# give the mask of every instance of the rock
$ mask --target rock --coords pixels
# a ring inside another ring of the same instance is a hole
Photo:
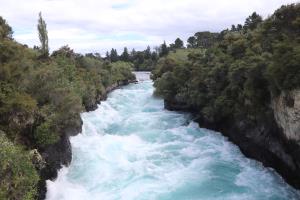
[[[37,170],[39,171],[45,167],[46,166],[46,162],[40,154],[37,149],[34,149],[30,151],[29,154],[31,158],[32,162]]]
[[[288,140],[292,140],[300,144],[300,89],[296,90],[295,90],[288,92],[282,92],[282,94],[278,97],[273,99],[272,103],[272,107],[274,111],[274,115],[277,123],[283,130],[283,132],[285,136]]]
[[[45,167],[40,170],[40,175],[41,179],[38,186],[39,195],[38,199],[45,199],[46,191],[47,191],[46,184],[46,180],[52,180],[56,178],[57,176],[57,172],[62,166],[63,165],[68,166],[71,162],[72,158],[71,145],[69,140],[69,136],[67,134],[63,134],[57,143],[48,146],[41,154],[46,163]]]
[[[288,183],[298,189],[300,189],[300,143],[299,145],[300,134],[299,130],[300,124],[300,90],[295,90],[289,93],[282,93],[278,98],[273,98],[270,113],[264,120],[254,120],[248,116],[244,116],[237,119],[223,119],[220,121],[215,121],[210,119],[206,119],[205,116],[196,116],[196,120],[202,128],[203,127],[218,131],[229,138],[229,140],[238,145],[243,154],[248,157],[262,162],[264,166],[274,168],[286,181]],[[186,107],[184,103],[178,102],[175,100],[169,101],[165,100],[165,108],[171,110],[182,110],[191,112],[192,108]],[[196,110],[193,111],[197,113]]]
[[[41,200],[45,199],[45,196],[47,191],[46,184],[46,180],[54,180],[57,176],[58,170],[62,168],[63,165],[68,167],[71,162],[72,158],[72,153],[71,144],[69,140],[69,136],[75,136],[82,131],[82,120],[78,114],[78,123],[74,126],[66,128],[60,138],[59,141],[52,145],[50,145],[44,149],[41,150],[41,159],[45,161],[44,167],[40,169],[40,175],[41,179],[38,186],[38,199]],[[107,87],[104,94],[98,96],[93,105],[89,105],[87,108],[87,111],[91,111],[96,109],[98,104],[103,100],[107,99],[107,94],[113,90],[118,88],[121,86],[134,82],[134,81],[122,81],[109,87]]]

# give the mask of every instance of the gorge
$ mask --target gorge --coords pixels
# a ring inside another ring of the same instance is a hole
[[[247,158],[241,153],[239,149],[219,133],[201,128],[192,120],[192,116],[187,113],[176,112],[165,110],[163,100],[153,97],[153,82],[145,79],[145,73],[139,73],[136,78],[145,80],[138,83],[129,85],[116,90],[109,94],[107,100],[102,102],[95,111],[85,113],[81,115],[83,122],[82,134],[71,138],[73,157],[70,167],[63,167],[58,173],[57,179],[53,181],[47,180],[47,200],[89,199],[181,199],[300,199],[300,193],[284,182],[282,178],[272,169],[263,167],[261,163]]]

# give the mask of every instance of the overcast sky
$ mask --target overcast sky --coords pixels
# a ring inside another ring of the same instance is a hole
[[[47,25],[50,49],[55,50],[62,46],[67,44],[77,52],[85,53],[88,52],[99,52],[103,55],[107,49],[115,48],[119,51],[125,46],[139,50],[143,50],[149,45],[152,47],[161,44],[164,40],[168,43],[173,42],[178,36],[184,40],[198,31],[219,31],[229,27],[233,24],[243,23],[246,17],[255,11],[262,15],[264,18],[271,14],[283,4],[295,3],[299,1],[293,0],[25,0],[0,0],[0,15],[6,19],[14,31],[14,38],[20,42],[30,46],[39,45],[38,36],[36,25],[39,11],[41,11]]]

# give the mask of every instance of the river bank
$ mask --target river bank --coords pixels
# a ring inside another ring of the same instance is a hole
[[[71,144],[69,139],[71,136],[75,136],[82,132],[82,122],[81,117],[78,117],[78,126],[69,127],[56,143],[47,147],[41,154],[41,158],[44,160],[45,166],[39,171],[40,175],[40,179],[38,187],[38,199],[42,200],[45,199],[47,190],[46,185],[46,180],[52,180],[56,178],[58,170],[62,168],[62,166],[69,166],[72,160],[72,155]],[[137,82],[135,80],[126,80],[124,81],[120,81],[106,88],[104,93],[98,95],[93,104],[85,106],[87,112],[95,110],[102,101],[106,100],[108,94],[112,91],[128,84]]]
[[[153,96],[153,83],[148,80],[123,87],[110,93],[106,101],[101,102],[99,108],[94,111],[82,114],[83,126],[81,134],[71,138],[73,159],[70,165],[59,170],[57,179],[47,182],[47,200],[71,200],[91,199],[95,200],[106,199],[133,199],[137,200],[148,199],[172,200],[193,199],[220,199],[224,200],[241,199],[298,199],[300,194],[284,182],[274,171],[263,167],[260,163],[243,156],[239,149],[219,133],[200,128],[192,119],[191,114],[169,111],[164,108],[163,100]]]
[[[300,146],[295,139],[288,139],[286,132],[288,127],[282,127],[275,118],[276,115],[280,115],[279,110],[273,110],[273,112],[268,119],[254,121],[247,118],[247,116],[237,119],[231,119],[219,121],[212,121],[202,116],[195,114],[195,121],[202,127],[214,130],[220,132],[225,136],[229,138],[229,140],[238,146],[245,156],[262,162],[265,167],[270,167],[276,170],[284,179],[287,183],[300,190],[300,170],[299,166],[300,160],[299,156],[300,154]],[[183,103],[164,101],[165,109],[179,111],[185,111],[193,113],[198,113],[196,110]],[[297,123],[297,119],[293,119],[286,114],[285,121]],[[295,103],[295,107],[290,109],[295,111],[299,109]],[[288,107],[283,102],[280,108]],[[298,99],[294,99],[295,102],[300,100]]]

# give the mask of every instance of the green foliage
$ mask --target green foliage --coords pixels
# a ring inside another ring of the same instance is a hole
[[[199,32],[188,39],[188,49],[171,53],[159,59],[155,68],[152,72],[152,79],[154,80],[155,94],[162,96],[167,102],[175,102],[186,105],[202,116],[208,121],[215,122],[237,118],[245,117],[249,120],[254,120],[262,117],[266,118],[271,111],[270,105],[272,96],[280,94],[283,90],[291,90],[300,88],[300,37],[299,33],[300,17],[300,4],[294,4],[287,6],[283,6],[267,19],[263,21],[261,17],[255,13],[248,17],[243,27],[240,25],[231,27],[231,30],[225,30],[220,33]]]
[[[246,30],[254,30],[262,21],[262,17],[260,16],[255,12],[253,14],[246,19],[245,24],[243,28]]]
[[[113,62],[117,62],[119,59],[118,55],[117,50],[112,48],[110,55],[110,61]]]
[[[128,62],[129,60],[129,55],[127,47],[124,47],[124,50],[121,56],[121,60],[125,62]]]
[[[46,24],[40,15],[38,27],[40,37],[42,45],[42,57],[48,59],[39,59],[41,54],[39,49],[31,49],[14,41],[11,37],[12,32],[10,28],[2,18],[0,18],[0,41],[0,129],[5,131],[5,137],[0,132],[0,199],[34,199],[36,192],[37,173],[32,165],[27,153],[17,146],[22,145],[28,149],[37,149],[41,152],[45,151],[49,146],[54,144],[63,136],[70,133],[70,131],[77,130],[81,127],[80,113],[84,111],[84,108],[89,109],[93,108],[103,95],[106,88],[124,81],[132,80],[136,78],[132,72],[132,64],[127,62],[117,62],[111,63],[102,59],[99,54],[94,54],[90,53],[85,55],[77,54],[69,46],[64,46],[53,52],[49,58],[48,53],[48,42]],[[9,142],[8,140],[16,142],[16,144]]]
[[[272,61],[269,66],[268,71],[271,80],[273,84],[273,88],[279,90],[279,91],[284,90],[290,90],[296,88],[300,86],[300,46],[299,42],[296,46],[295,42],[290,41],[285,41],[277,44],[274,48],[274,53],[272,57]]]
[[[37,184],[39,179],[36,171],[32,163],[28,152],[22,150],[19,146],[14,144],[7,139],[2,131],[0,131],[0,178],[0,199],[4,199],[17,200],[22,199],[27,200],[31,200],[35,199],[37,190],[36,189]]]
[[[167,46],[165,40],[164,43],[160,46],[160,50],[159,55],[161,57],[166,56],[169,52],[169,50]]]
[[[59,137],[59,134],[55,132],[54,133],[54,128],[52,127],[53,122],[52,121],[48,119],[47,121],[38,126],[34,134],[34,139],[35,137],[36,142],[40,147],[44,147],[48,145],[53,144],[58,141]]]
[[[8,38],[11,39],[12,37],[13,32],[11,27],[7,24],[6,20],[4,19],[0,16],[0,39]]]
[[[192,37],[189,37],[187,41],[188,43],[187,47],[190,48],[195,48],[196,46],[196,38],[194,36],[190,36]]]
[[[132,64],[131,64],[127,62],[117,61],[119,62],[112,63],[112,73],[114,78],[114,82],[116,82],[130,80],[134,79],[135,77],[131,72],[132,68],[133,68]]]
[[[195,33],[196,47],[208,48],[211,47],[218,41],[219,33],[213,33],[206,31],[204,32],[199,32]]]
[[[118,60],[121,61],[125,62],[129,62],[133,64],[133,69],[137,71],[151,71],[156,63],[158,58],[158,56],[157,52],[151,52],[151,50],[150,46],[146,46],[148,47],[143,51],[135,51],[134,48],[130,54],[129,54],[127,49],[125,46],[123,53],[119,56]],[[110,56],[108,55],[107,57],[109,58]]]
[[[48,57],[49,53],[48,40],[48,34],[47,30],[46,23],[43,19],[40,11],[39,16],[39,18],[37,27],[39,35],[39,39],[41,43],[41,53],[43,57]]]
[[[175,44],[170,44],[170,49],[179,49],[184,48],[184,44],[182,40],[179,38],[177,38],[174,43]]]

